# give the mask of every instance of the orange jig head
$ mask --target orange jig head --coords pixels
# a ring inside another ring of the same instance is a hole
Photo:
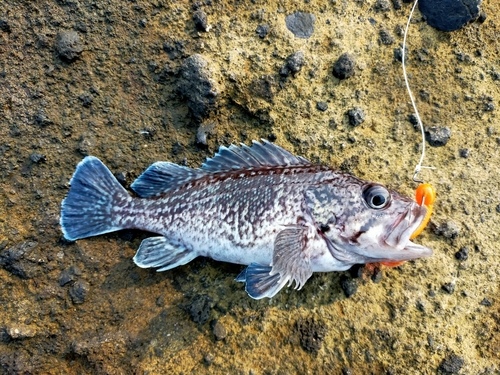
[[[423,230],[427,225],[430,219],[431,215],[433,211],[433,206],[436,196],[436,192],[432,185],[428,184],[422,184],[417,187],[416,193],[416,200],[418,204],[427,206],[427,211],[425,217],[420,225],[411,236],[410,239],[416,238]]]

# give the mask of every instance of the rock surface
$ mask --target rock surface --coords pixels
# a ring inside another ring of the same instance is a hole
[[[136,268],[132,259],[142,240],[153,234],[130,230],[72,242],[64,240],[59,226],[60,206],[76,166],[86,154],[99,157],[127,188],[154,161],[168,161],[196,169],[221,146],[267,138],[299,155],[385,185],[413,198],[417,185],[411,179],[420,156],[421,134],[407,119],[413,113],[395,51],[400,48],[411,3],[391,0],[270,2],[260,1],[135,1],[7,0],[0,5],[0,374],[386,374],[413,375],[442,373],[493,374],[499,373],[500,259],[500,175],[500,146],[498,40],[500,33],[500,2],[483,0],[480,10],[488,16],[484,22],[472,22],[449,34],[428,26],[418,9],[408,37],[407,71],[422,121],[427,127],[446,126],[453,136],[441,147],[427,147],[424,163],[437,169],[423,169],[419,175],[438,190],[430,225],[414,241],[434,249],[434,256],[390,268],[379,264],[355,279],[347,272],[317,273],[299,291],[287,287],[271,300],[251,300],[235,278],[243,267],[201,258],[166,272]],[[344,52],[356,57],[349,78],[339,80],[332,74],[335,63]],[[284,77],[278,73],[289,55],[302,50],[305,63],[297,74]],[[315,16],[298,37],[288,29],[286,17],[300,12]],[[351,126],[346,111],[361,107],[367,116],[360,126]],[[192,14],[201,9],[206,16],[208,32],[196,28]],[[79,36],[59,50],[58,34],[69,31]]]

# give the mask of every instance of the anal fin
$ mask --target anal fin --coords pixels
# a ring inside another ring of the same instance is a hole
[[[186,264],[198,256],[196,252],[179,245],[172,244],[166,237],[161,236],[157,237],[151,237],[143,240],[133,259],[136,265],[142,268],[161,267],[156,270],[159,272],[164,271]]]

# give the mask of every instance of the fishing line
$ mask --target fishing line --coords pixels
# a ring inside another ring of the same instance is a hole
[[[424,180],[416,179],[421,169],[436,169],[435,167],[429,166],[423,166],[422,164],[425,157],[425,136],[424,129],[417,107],[412,93],[410,88],[406,71],[405,62],[405,55],[407,35],[411,19],[418,2],[418,0],[416,0],[411,10],[406,26],[404,34],[403,46],[402,51],[402,64],[404,77],[407,90],[411,100],[412,105],[414,109],[417,120],[419,126],[421,131],[422,141],[422,151],[419,163],[415,167],[413,178],[413,182],[424,183]]]

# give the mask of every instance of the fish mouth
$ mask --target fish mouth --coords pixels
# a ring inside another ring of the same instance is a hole
[[[411,235],[418,229],[424,219],[427,212],[427,208],[414,203],[394,224],[392,229],[384,240],[386,246],[390,247],[393,251],[394,257],[390,259],[396,261],[409,260],[417,258],[431,256],[433,251],[429,248],[413,243],[410,239]]]

